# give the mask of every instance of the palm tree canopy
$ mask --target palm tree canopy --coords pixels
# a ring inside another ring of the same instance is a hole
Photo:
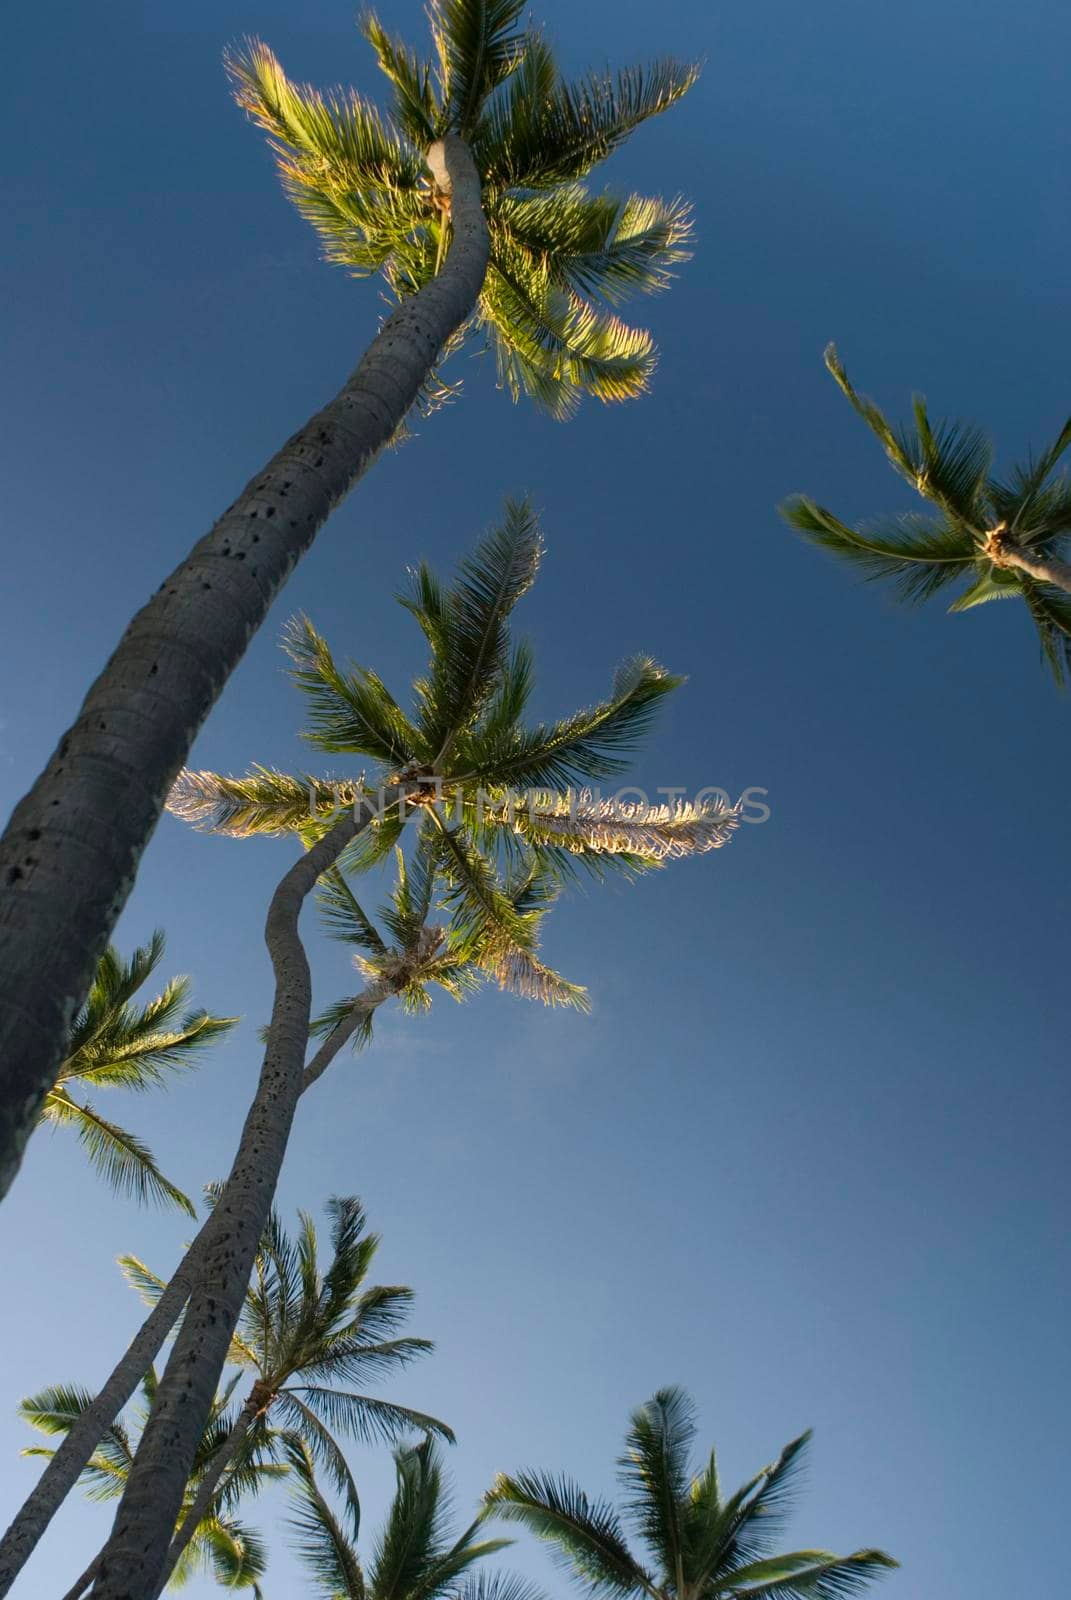
[[[395,1450],[396,1489],[384,1522],[374,1543],[367,1573],[351,1538],[317,1484],[311,1454],[299,1444],[291,1453],[295,1507],[290,1523],[295,1548],[311,1577],[314,1592],[328,1600],[471,1600],[540,1600],[532,1586],[509,1574],[472,1570],[511,1542],[500,1538],[480,1538],[482,1523],[478,1518],[454,1538],[448,1530],[447,1495],[439,1450],[429,1436],[420,1443]]]
[[[376,1383],[434,1348],[428,1340],[399,1335],[414,1300],[411,1288],[395,1285],[368,1285],[367,1277],[381,1240],[368,1230],[364,1208],[354,1196],[328,1201],[331,1256],[326,1268],[321,1265],[315,1224],[309,1213],[300,1212],[298,1234],[291,1238],[273,1210],[258,1251],[241,1318],[229,1351],[229,1362],[254,1376],[254,1393],[259,1405],[248,1448],[256,1455],[272,1448],[272,1441],[301,1439],[316,1461],[328,1470],[338,1491],[344,1496],[356,1530],[360,1514],[357,1493],[336,1434],[341,1431],[366,1443],[393,1442],[406,1433],[427,1432],[453,1442],[453,1433],[445,1423],[412,1408],[354,1390],[353,1386]],[[124,1274],[149,1305],[156,1304],[166,1284],[142,1262],[129,1254],[119,1260]],[[214,1203],[218,1190],[209,1191],[209,1204]]]
[[[480,176],[491,242],[490,265],[475,314],[455,343],[480,332],[494,350],[499,380],[516,399],[522,391],[557,418],[570,415],[584,393],[606,401],[629,399],[647,388],[656,354],[648,331],[626,325],[611,309],[629,296],[663,289],[688,253],[691,214],[683,200],[592,194],[583,180],[643,122],[677,102],[696,80],[697,68],[672,61],[565,82],[542,35],[521,25],[525,0],[429,0],[431,56],[424,59],[369,13],[360,24],[387,84],[384,111],[351,90],[323,92],[290,81],[266,44],[253,40],[228,55],[228,67],[239,103],[267,133],[288,195],[322,239],[327,257],[357,276],[381,273],[392,295],[400,300],[431,280],[443,258],[449,210],[424,161],[430,146],[449,133],[467,141]]]
[[[75,1099],[70,1087],[77,1082],[89,1088],[119,1088],[140,1092],[166,1084],[168,1075],[197,1064],[199,1051],[235,1025],[237,1018],[214,1017],[202,1009],[187,1009],[191,981],[183,976],[173,977],[156,997],[138,1006],[133,999],[161,962],[166,944],[163,932],[157,929],[146,946],[135,949],[128,962],[111,946],[100,960],[87,1000],[73,1020],[65,1056],[41,1114],[41,1122],[73,1125],[91,1162],[118,1191],[174,1205],[195,1216],[191,1201],[162,1174],[151,1152],[135,1135],[100,1116],[91,1103]]]
[[[230,1492],[202,1519],[168,1586],[179,1588],[198,1572],[208,1572],[222,1587],[252,1589],[259,1598],[259,1582],[266,1568],[266,1552],[260,1536],[235,1517],[230,1509],[240,1494],[253,1495],[288,1471],[277,1439],[265,1434],[249,1444],[235,1464],[230,1481]],[[142,1382],[142,1403],[135,1407],[130,1422],[120,1419],[110,1425],[80,1477],[89,1499],[107,1501],[121,1497],[142,1430],[155,1396],[156,1374],[151,1368]],[[54,1436],[66,1434],[95,1399],[93,1393],[76,1385],[53,1385],[21,1401],[18,1414],[40,1432]],[[228,1437],[236,1419],[233,1382],[218,1394],[196,1454],[193,1472],[186,1489],[179,1525],[184,1521],[213,1458]],[[24,1456],[50,1458],[54,1452],[46,1447],[28,1447],[21,1452]]]
[[[852,563],[869,578],[890,580],[901,600],[924,601],[957,582],[964,588],[948,609],[958,613],[995,599],[1020,598],[1025,602],[1037,630],[1043,655],[1060,684],[1071,665],[1071,594],[1002,562],[1008,543],[1039,557],[1065,559],[1071,544],[1071,482],[1056,470],[1071,441],[1070,419],[1049,448],[1001,477],[994,475],[992,444],[978,428],[951,421],[931,422],[924,400],[916,396],[911,427],[894,427],[874,403],[856,393],[832,345],[826,350],[826,365],[855,410],[880,441],[892,466],[934,510],[926,514],[911,513],[850,527],[809,497],[795,495],[780,507],[785,520],[810,541]]]
[[[366,772],[337,782],[258,767],[243,779],[184,771],[169,796],[168,809],[203,829],[235,836],[293,832],[310,842],[330,826],[337,810],[402,780],[417,791],[364,830],[326,879],[322,898],[332,931],[358,947],[366,974],[401,973],[401,989],[415,1009],[426,1003],[426,982],[435,981],[459,998],[485,973],[510,990],[551,1004],[584,1005],[584,991],[548,968],[537,955],[540,928],[559,886],[582,867],[599,877],[614,868],[631,877],[682,856],[704,853],[727,842],[739,821],[737,809],[720,804],[617,804],[586,787],[621,774],[665,697],[683,682],[644,654],[620,666],[603,701],[550,723],[525,721],[534,676],[531,650],[511,636],[511,612],[538,575],[543,547],[537,519],[528,501],[507,503],[502,523],[485,535],[448,587],[422,565],[399,600],[421,626],[430,657],[405,709],[374,671],[338,665],[328,645],[306,618],[291,623],[285,642],[309,710],[308,741],[323,751],[363,759]],[[401,868],[394,895],[382,914],[386,937],[363,911],[347,879],[391,856],[412,814],[422,817],[410,866]],[[427,917],[436,904],[447,914],[439,939],[427,942]],[[352,1000],[320,1020],[336,1020]]]
[[[554,1548],[572,1574],[591,1594],[608,1597],[646,1596],[648,1600],[746,1600],[838,1600],[858,1592],[896,1563],[880,1550],[864,1549],[844,1557],[820,1549],[775,1553],[809,1433],[802,1435],[733,1495],[722,1494],[714,1451],[697,1474],[690,1459],[696,1434],[694,1406],[682,1389],[663,1389],[632,1415],[619,1468],[627,1518],[644,1546],[644,1560],[632,1553],[622,1519],[610,1503],[592,1500],[567,1477],[531,1472],[499,1477],[485,1499],[488,1510],[523,1525]]]

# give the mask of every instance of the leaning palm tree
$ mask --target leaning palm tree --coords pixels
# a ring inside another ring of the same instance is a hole
[[[263,1486],[289,1472],[278,1440],[264,1431],[251,1441],[233,1465],[224,1493],[214,1496],[209,1505],[200,1505],[199,1489],[234,1429],[238,1414],[230,1402],[237,1378],[217,1395],[201,1438],[183,1504],[183,1529],[196,1504],[198,1508],[180,1559],[170,1574],[170,1587],[180,1588],[199,1571],[209,1572],[221,1586],[253,1590],[257,1596],[267,1560],[260,1537],[236,1518],[233,1512],[239,1498],[256,1494]],[[94,1501],[111,1501],[120,1496],[134,1460],[137,1435],[153,1402],[157,1376],[151,1368],[141,1382],[144,1405],[137,1408],[130,1423],[118,1418],[107,1430],[81,1476],[86,1495]],[[21,1401],[18,1414],[41,1433],[65,1436],[92,1402],[92,1394],[75,1385],[53,1385]],[[63,1599],[76,1600],[93,1580],[98,1564],[96,1557]],[[52,1458],[53,1449],[36,1445],[22,1450],[23,1456]]]
[[[386,1376],[434,1347],[425,1339],[395,1336],[414,1298],[411,1288],[365,1284],[380,1241],[367,1231],[364,1209],[354,1196],[328,1202],[332,1256],[326,1270],[320,1270],[315,1226],[309,1214],[301,1212],[299,1236],[292,1241],[274,1212],[261,1242],[240,1320],[231,1343],[229,1361],[254,1378],[246,1398],[234,1414],[217,1450],[199,1473],[194,1496],[170,1548],[166,1572],[177,1571],[192,1538],[244,1469],[251,1453],[258,1457],[270,1451],[273,1439],[300,1440],[357,1509],[350,1472],[335,1434],[340,1430],[364,1442],[392,1441],[417,1429],[453,1441],[453,1432],[443,1423],[411,1408],[354,1390],[349,1386]],[[119,1263],[148,1304],[155,1306],[167,1285],[136,1257],[124,1256]]]
[[[733,1493],[723,1496],[714,1451],[698,1475],[692,1473],[691,1452],[696,1433],[693,1404],[679,1388],[666,1388],[633,1413],[619,1466],[627,1513],[646,1550],[643,1559],[630,1548],[622,1522],[611,1504],[591,1499],[569,1478],[531,1472],[499,1477],[486,1498],[487,1509],[523,1525],[554,1548],[587,1592],[610,1598],[642,1597],[646,1600],[802,1600],[838,1600],[859,1592],[896,1562],[879,1550],[863,1549],[844,1557],[813,1548],[779,1555],[775,1550],[809,1432],[786,1446],[778,1459]]]
[[[191,981],[182,975],[170,979],[161,992],[142,1006],[131,1003],[161,961],[165,946],[164,933],[156,929],[147,945],[136,949],[127,962],[111,946],[99,963],[93,985],[71,1028],[64,1059],[40,1114],[40,1122],[73,1127],[91,1163],[117,1191],[172,1204],[194,1216],[193,1203],[162,1174],[149,1148],[132,1133],[101,1116],[90,1102],[74,1097],[75,1084],[92,1090],[118,1088],[142,1092],[162,1084],[167,1074],[195,1064],[197,1051],[232,1027],[237,1019],[211,1016],[203,1010],[186,1010]]]
[[[832,345],[825,352],[826,365],[849,400],[880,441],[892,465],[933,509],[933,513],[904,515],[852,528],[806,496],[794,496],[780,508],[787,521],[814,543],[852,563],[869,578],[891,579],[901,600],[921,602],[958,583],[964,587],[948,610],[959,613],[995,599],[1018,598],[1024,602],[1037,631],[1042,652],[1058,683],[1064,683],[1071,665],[1071,484],[1056,468],[1071,442],[1071,420],[1048,449],[1000,479],[992,474],[992,447],[979,429],[951,422],[931,423],[924,400],[915,397],[913,428],[894,428],[875,404],[856,393]]]
[[[402,428],[414,401],[440,390],[439,359],[469,337],[492,343],[502,383],[564,417],[583,393],[611,402],[640,393],[648,382],[655,352],[648,334],[621,323],[613,308],[630,294],[662,288],[685,252],[690,224],[682,202],[588,193],[587,176],[640,125],[677,101],[695,81],[695,68],[670,62],[566,82],[539,32],[521,27],[523,0],[430,0],[431,51],[424,59],[369,18],[364,31],[387,82],[385,112],[350,91],[322,94],[289,81],[267,47],[255,42],[228,58],[238,100],[267,131],[289,192],[324,240],[328,255],[356,275],[379,273],[397,306],[338,395],[280,449],[136,616],[40,778],[18,806],[0,844],[0,887],[10,902],[0,919],[0,1195],[10,1184],[61,1053],[67,1019],[81,1003],[173,780],[207,714],[281,587],[331,511]]]
[[[309,1575],[312,1592],[329,1600],[539,1600],[532,1586],[509,1574],[474,1572],[472,1568],[511,1542],[503,1539],[478,1539],[482,1521],[478,1519],[453,1540],[446,1529],[446,1498],[440,1458],[430,1437],[417,1446],[399,1448],[395,1454],[396,1490],[366,1572],[355,1549],[356,1519],[350,1519],[352,1534],[317,1485],[311,1454],[299,1444],[290,1454],[294,1470],[291,1481],[296,1504],[290,1524],[295,1549]]]
[[[619,671],[607,701],[554,723],[524,724],[532,667],[527,649],[510,649],[509,613],[534,579],[542,545],[530,507],[510,506],[503,525],[489,534],[448,589],[422,568],[408,601],[432,649],[429,670],[416,684],[413,716],[406,715],[373,673],[341,674],[316,633],[303,625],[295,632],[296,668],[325,715],[324,743],[376,756],[386,780],[381,790],[353,779],[353,806],[336,815],[337,793],[301,821],[294,807],[295,778],[268,785],[273,804],[281,792],[290,802],[290,826],[310,847],[284,872],[270,903],[264,932],[277,980],[262,1074],[221,1202],[176,1273],[180,1286],[164,1319],[142,1330],[147,1341],[160,1339],[185,1305],[185,1315],[119,1511],[93,1600],[152,1600],[197,1435],[222,1371],[285,1152],[299,1096],[317,1061],[304,1064],[312,1012],[310,972],[297,924],[304,899],[353,844],[345,865],[353,871],[384,854],[400,836],[409,813],[421,813],[423,846],[446,884],[456,925],[501,985],[551,1003],[575,1004],[581,996],[536,953],[543,906],[527,905],[523,885],[531,864],[550,863],[560,872],[618,862],[630,871],[722,845],[738,822],[734,809],[721,806],[624,806],[547,787],[530,790],[519,822],[513,785],[549,785],[614,776],[645,730],[659,702],[679,683],[648,657],[635,658]],[[176,804],[193,791],[207,812],[237,780],[180,782]],[[5,1555],[25,1550],[41,1523],[27,1509],[5,1537]],[[346,1029],[335,1027],[316,1053],[321,1061],[342,1046]],[[503,881],[499,864],[517,858],[522,882]],[[121,1363],[107,1384],[109,1408],[122,1390]]]

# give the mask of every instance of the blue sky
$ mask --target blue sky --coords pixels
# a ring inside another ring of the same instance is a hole
[[[607,1490],[628,1410],[668,1381],[690,1388],[729,1478],[741,1479],[808,1424],[817,1429],[813,1465],[791,1537],[797,1545],[884,1545],[904,1562],[889,1595],[1004,1600],[1010,1583],[991,1530],[1026,1528],[1035,1572],[1062,1567],[1066,1293],[1066,703],[1048,681],[1021,608],[907,612],[791,538],[773,507],[804,488],[850,517],[908,508],[909,497],[821,368],[821,348],[834,337],[858,384],[897,411],[913,392],[990,427],[1005,460],[1054,435],[1069,407],[1056,337],[1066,317],[1067,12],[1055,3],[924,3],[737,6],[670,0],[656,8],[545,0],[536,9],[571,68],[673,53],[707,58],[703,79],[681,107],[641,132],[606,172],[621,187],[688,194],[697,205],[697,253],[668,295],[641,306],[663,351],[651,397],[556,426],[497,394],[488,365],[463,360],[464,397],[382,462],[333,519],[272,613],[198,741],[194,763],[229,770],[307,760],[277,638],[289,613],[304,608],[335,645],[401,686],[420,664],[419,635],[391,598],[414,559],[450,565],[512,492],[529,490],[545,514],[545,572],[517,618],[538,649],[540,714],[597,698],[619,658],[642,647],[689,676],[636,769],[636,783],[766,787],[773,816],[719,852],[634,887],[567,900],[548,929],[549,958],[593,992],[590,1018],[545,1014],[493,992],[420,1021],[385,1017],[374,1052],[336,1067],[302,1106],[279,1198],[286,1212],[357,1192],[384,1238],[376,1276],[418,1290],[412,1330],[439,1343],[390,1393],[453,1422],[459,1516],[501,1468],[548,1465]],[[275,447],[339,385],[382,314],[376,289],[319,264],[315,242],[280,194],[261,139],[229,102],[219,55],[234,36],[260,30],[296,77],[375,85],[346,4],[201,3],[13,16],[5,97],[5,560],[0,779],[6,809],[37,771],[131,613]],[[192,1191],[225,1171],[258,1069],[256,1030],[270,1006],[262,913],[289,846],[208,839],[163,821],[117,933],[123,949],[166,926],[169,970],[194,974],[198,1000],[244,1025],[170,1094],[107,1107],[149,1139],[169,1174]],[[113,1199],[63,1136],[40,1135],[3,1212],[0,1511],[13,1510],[33,1478],[14,1402],[43,1383],[103,1376],[139,1318],[111,1258],[130,1249],[166,1270],[186,1233],[181,1222]],[[28,1569],[18,1594],[59,1594],[105,1535],[107,1512],[72,1500]],[[302,1592],[268,1500],[248,1514],[271,1532],[271,1595]],[[385,1455],[354,1450],[371,1530],[390,1483]],[[321,998],[338,994],[347,970],[308,920]],[[565,1580],[525,1545],[514,1562],[564,1598]],[[419,38],[419,6],[387,0],[385,19]]]

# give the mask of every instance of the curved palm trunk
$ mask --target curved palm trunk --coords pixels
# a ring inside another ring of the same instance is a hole
[[[330,513],[394,436],[448,339],[472,313],[485,276],[489,245],[477,171],[464,142],[449,135],[426,159],[441,188],[451,191],[453,241],[440,274],[392,314],[339,394],[282,447],[133,620],[40,778],[16,808],[0,843],[0,1197],[14,1179],[46,1093],[52,1087],[70,1025],[134,881],[139,860],[194,737],[280,589]]]
[[[1000,542],[998,565],[1022,571],[1039,581],[1049,584],[1071,594],[1071,564],[1055,558],[1034,555],[1026,548],[1010,543]]]
[[[318,879],[373,815],[365,804],[359,819],[348,813],[288,870],[276,889],[267,914],[266,939],[275,976],[275,996],[264,1065],[232,1169],[212,1214],[215,1228],[140,1442],[92,1590],[93,1600],[156,1600],[186,1486],[240,1313],[256,1252],[268,1217],[303,1081],[311,1002],[311,974],[297,925],[302,905]],[[393,790],[386,795],[391,802],[403,791]]]
[[[160,1298],[94,1400],[64,1437],[0,1542],[0,1600],[6,1595],[67,1495],[73,1489],[103,1435],[131,1397],[183,1311],[215,1233],[213,1211],[194,1238]],[[302,1074],[300,1094],[317,1081],[352,1036],[362,1016],[395,992],[388,983],[369,983],[346,1019],[325,1039]],[[81,1579],[76,1594],[81,1594],[96,1573],[99,1556]]]

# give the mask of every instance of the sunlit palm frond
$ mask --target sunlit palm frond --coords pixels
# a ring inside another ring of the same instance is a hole
[[[439,97],[444,109],[443,126],[468,137],[488,96],[515,71],[524,56],[527,40],[517,25],[528,0],[429,0],[428,14],[438,67]]]
[[[569,184],[548,192],[522,196],[503,195],[496,209],[492,230],[492,252],[507,262],[521,252],[529,258],[529,271],[544,263],[552,282],[581,296],[616,304],[638,293],[652,293],[668,287],[675,267],[689,259],[692,234],[691,207],[680,198],[669,201],[635,195],[623,200],[608,194],[591,195],[581,184]]]
[[[616,855],[660,861],[703,853],[726,844],[739,824],[739,809],[716,802],[704,806],[681,801],[657,806],[602,798],[588,790],[562,794],[554,791],[530,791],[521,797],[489,795],[483,812],[486,823],[510,828],[537,850],[548,845],[575,855]]]
[[[244,779],[185,768],[178,775],[167,800],[167,810],[199,830],[240,838],[264,834],[300,833],[311,825],[323,827],[352,806],[364,788],[359,782],[343,779],[335,781],[304,775],[291,775],[255,764]]]
[[[230,1589],[251,1589],[260,1600],[260,1582],[267,1570],[267,1549],[261,1536],[254,1530],[234,1518],[216,1515],[202,1519],[189,1549],[211,1573],[220,1586]]]
[[[104,1118],[87,1102],[76,1102],[63,1087],[48,1092],[41,1115],[46,1122],[72,1126],[92,1165],[117,1193],[131,1196],[143,1203],[152,1202],[174,1206],[194,1218],[197,1212],[188,1197],[164,1176],[147,1145],[127,1130]]]
[[[375,52],[379,67],[392,86],[392,122],[416,149],[426,149],[437,137],[440,113],[431,85],[431,70],[405,42],[389,33],[374,13],[367,13],[360,22],[361,30]]]

